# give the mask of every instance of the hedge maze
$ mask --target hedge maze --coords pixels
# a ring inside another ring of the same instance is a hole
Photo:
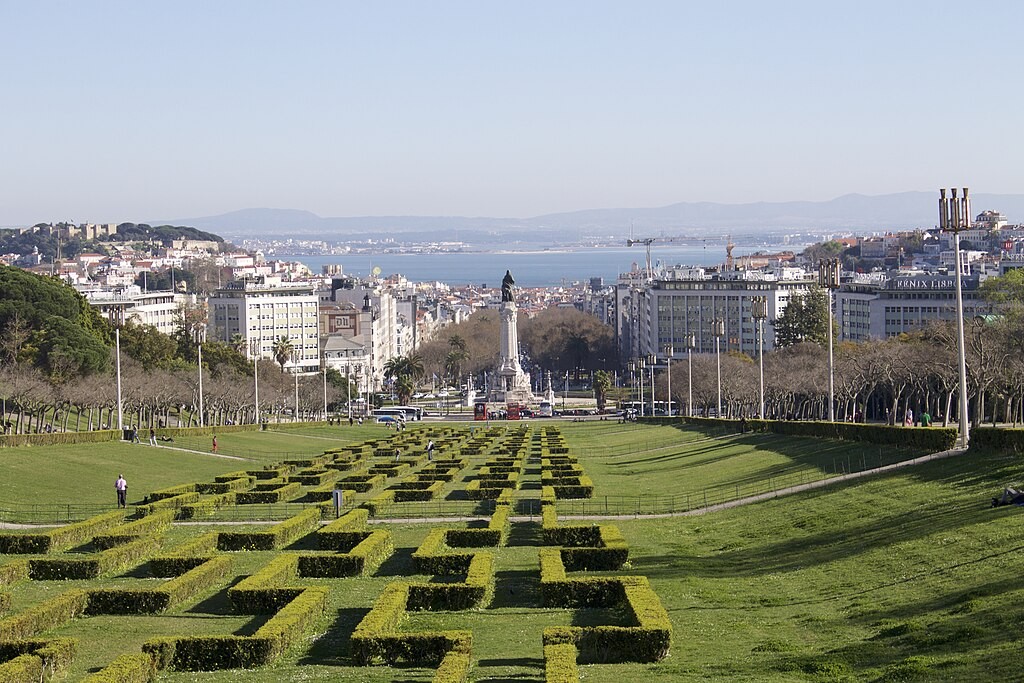
[[[548,681],[578,681],[578,662],[654,662],[666,656],[672,639],[669,618],[645,577],[616,575],[629,559],[629,545],[613,524],[559,523],[557,500],[592,495],[593,487],[556,426],[464,428],[441,426],[411,428],[390,437],[330,450],[320,456],[289,461],[152,492],[131,511],[110,512],[57,529],[0,534],[0,680],[18,683],[47,680],[73,671],[94,683],[150,681],[161,671],[203,671],[261,667],[302,656],[318,643],[339,643],[328,666],[381,668],[392,665],[426,667],[436,683],[473,680],[474,631],[497,604],[502,570],[509,557],[526,557],[534,589],[518,597],[502,587],[502,604],[514,599],[516,610],[556,611],[560,625],[538,629],[535,643]],[[112,614],[126,620],[154,614],[186,619],[198,611],[197,630],[144,631],[137,644],[84,664],[97,644],[88,620]],[[393,506],[435,500],[458,501],[477,510],[470,522],[412,524],[386,518]],[[175,520],[216,519],[223,510],[269,502],[286,504],[289,518],[252,526],[175,526]],[[617,615],[609,625],[578,625],[573,615],[580,610]],[[530,499],[541,504],[541,519],[516,517],[517,504]],[[343,490],[346,509],[336,518],[330,492]],[[24,589],[37,581],[52,587],[44,600]],[[360,613],[347,624],[338,618],[340,605]],[[425,449],[430,440],[436,443],[432,459]],[[266,680],[278,680],[279,664]]]

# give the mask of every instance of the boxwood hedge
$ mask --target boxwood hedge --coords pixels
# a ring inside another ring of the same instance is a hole
[[[77,523],[36,533],[22,533],[0,534],[0,554],[42,554],[59,551],[75,545],[84,543],[100,532],[121,524],[126,513],[123,509],[101,514]]]

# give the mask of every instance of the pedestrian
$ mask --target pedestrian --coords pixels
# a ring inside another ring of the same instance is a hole
[[[931,417],[929,413],[925,410],[921,415],[921,426],[926,428],[930,426],[931,422]]]
[[[905,415],[904,426],[908,427],[913,426],[914,422],[914,414],[912,410],[908,408]]]
[[[214,434],[212,438],[212,452],[217,454],[218,450],[218,441],[216,435]]]
[[[348,417],[348,422],[350,427],[353,426],[354,422],[353,417],[351,416]]]
[[[117,494],[118,508],[126,508],[127,483],[122,474],[119,474],[118,478],[115,483],[115,489]]]
[[[396,447],[395,452],[395,460],[396,462],[400,460],[401,454],[401,449]]]
[[[428,457],[428,461],[432,461],[432,456],[435,446],[433,441],[429,440],[427,445],[426,450]]]
[[[138,430],[137,426],[133,426],[132,429],[132,442],[135,443],[140,443],[140,440],[138,434]]]
[[[154,428],[150,428],[149,433],[149,444],[152,446],[157,446],[157,439]]]

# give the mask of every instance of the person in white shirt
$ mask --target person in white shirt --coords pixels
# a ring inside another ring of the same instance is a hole
[[[117,493],[118,508],[126,508],[127,483],[123,476],[120,473],[115,483],[115,489]]]

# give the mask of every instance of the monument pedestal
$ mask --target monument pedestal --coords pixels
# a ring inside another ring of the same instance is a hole
[[[500,311],[501,325],[499,365],[489,392],[491,402],[520,403],[526,404],[534,400],[529,374],[523,371],[519,361],[518,353],[517,308],[513,300],[503,300]]]

